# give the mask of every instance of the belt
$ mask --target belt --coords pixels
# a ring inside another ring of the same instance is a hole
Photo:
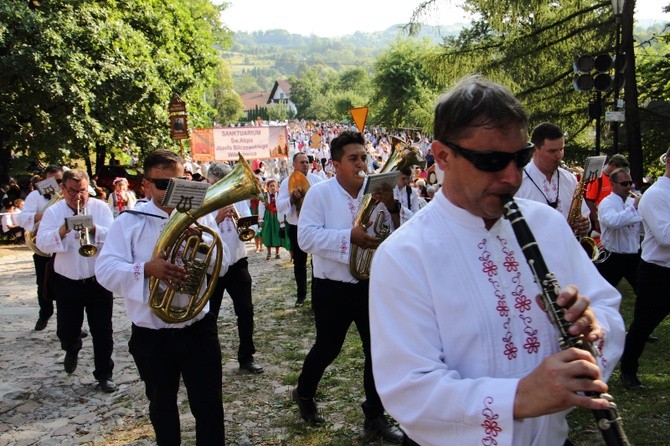
[[[88,284],[97,283],[97,280],[95,276],[92,276],[88,278],[80,279],[71,279],[61,274],[58,275],[64,280],[64,281],[75,284]]]

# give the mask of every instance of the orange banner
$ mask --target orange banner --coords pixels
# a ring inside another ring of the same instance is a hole
[[[190,141],[191,147],[191,157],[193,161],[214,161],[214,146],[213,129],[193,129],[191,135]]]

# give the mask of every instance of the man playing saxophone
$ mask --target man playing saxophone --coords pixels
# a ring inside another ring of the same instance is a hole
[[[355,323],[362,342],[365,359],[364,366],[364,387],[366,399],[362,406],[365,416],[364,429],[367,436],[376,438],[380,437],[389,442],[399,443],[403,437],[402,432],[388,422],[384,414],[384,408],[375,387],[370,356],[370,336],[368,314],[368,281],[358,281],[352,275],[349,268],[349,255],[353,245],[369,248],[377,248],[381,242],[367,232],[371,222],[362,222],[360,226],[352,227],[359,211],[359,205],[364,197],[363,189],[367,164],[364,136],[360,133],[345,131],[331,141],[331,153],[337,176],[313,185],[305,196],[298,222],[298,242],[304,251],[312,254],[313,264],[313,287],[312,306],[315,318],[316,340],[304,361],[298,384],[291,395],[299,407],[301,419],[313,424],[320,424],[325,421],[318,411],[314,398],[320,380],[327,366],[338,356],[351,323]],[[384,190],[376,192],[375,198],[382,203],[372,215],[372,222],[382,210],[381,220],[391,231],[400,225],[400,207],[393,197],[392,188],[388,186]]]
[[[112,310],[113,295],[96,281],[95,268],[99,253],[99,247],[106,242],[107,231],[113,220],[113,216],[108,206],[103,201],[89,198],[89,178],[85,171],[73,169],[64,173],[61,185],[63,199],[46,209],[40,223],[36,244],[41,251],[54,254],[54,287],[57,309],[57,333],[62,348],[65,352],[64,369],[69,375],[75,371],[78,361],[78,352],[83,347],[80,336],[85,310],[93,343],[95,367],[93,374],[104,392],[114,392],[117,388],[111,378],[114,365],[111,357],[113,349]],[[73,216],[82,213],[92,216],[93,226],[87,230],[91,255],[81,255],[83,230],[69,229],[64,220]]]
[[[148,154],[143,165],[145,174],[143,185],[152,197],[150,201],[122,214],[114,221],[99,259],[96,271],[100,283],[111,291],[123,296],[127,314],[132,323],[129,348],[145,386],[145,391],[149,401],[149,412],[158,445],[179,445],[181,439],[177,394],[182,377],[187,389],[191,411],[196,421],[196,440],[198,444],[224,445],[224,419],[222,397],[222,375],[221,352],[215,316],[208,313],[208,304],[193,318],[177,323],[166,322],[155,313],[149,304],[150,278],[155,277],[161,281],[160,286],[176,289],[187,277],[185,268],[177,263],[171,263],[162,256],[151,258],[162,231],[174,209],[162,205],[170,179],[184,176],[184,162],[179,155],[169,150],[161,149]]]
[[[514,197],[523,198],[545,203],[563,214],[567,221],[570,217],[571,206],[573,199],[573,195],[578,185],[577,180],[573,174],[560,166],[564,156],[565,139],[562,130],[556,124],[545,122],[536,126],[531,132],[531,141],[535,146],[532,159],[523,169],[523,178],[521,186]],[[588,207],[582,196],[579,208],[579,213],[572,226],[573,232],[580,237],[588,234],[590,227]]]
[[[52,259],[34,252],[33,258],[36,275],[37,293],[39,308],[39,316],[34,329],[40,331],[45,329],[50,318],[53,314],[54,310],[53,301],[53,296],[48,296],[45,283],[45,276],[47,265]],[[43,195],[40,191],[36,189],[27,196],[21,213],[16,216],[19,225],[34,236],[35,227],[40,221],[47,205],[52,198],[51,194]],[[45,179],[53,178],[60,182],[62,181],[63,171],[62,166],[51,165],[46,168],[45,173]]]

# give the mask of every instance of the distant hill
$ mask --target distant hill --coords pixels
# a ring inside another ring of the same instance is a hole
[[[229,62],[235,88],[238,93],[269,90],[277,79],[285,79],[313,66],[320,65],[337,72],[356,67],[370,67],[378,55],[388,48],[397,39],[409,38],[401,25],[395,25],[382,32],[358,32],[346,36],[331,38],[293,34],[281,29],[251,32],[236,32],[233,38],[234,44],[228,51],[222,52],[222,57]],[[445,36],[456,36],[465,24],[458,24],[444,27],[423,26],[413,39],[427,39],[434,43],[441,43]]]

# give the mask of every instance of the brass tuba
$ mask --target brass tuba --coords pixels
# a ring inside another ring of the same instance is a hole
[[[39,221],[34,224],[32,231],[25,231],[25,235],[26,245],[30,248],[33,253],[43,257],[51,257],[51,254],[45,253],[39,249],[36,245],[36,238],[40,222]],[[62,191],[57,191],[59,192],[54,193],[52,197],[41,211],[42,215],[46,209],[56,203],[62,199]]]
[[[177,323],[190,320],[200,313],[207,303],[213,292],[219,275],[222,260],[223,246],[220,238],[215,231],[198,223],[197,219],[214,211],[236,202],[258,195],[261,191],[251,170],[244,158],[240,155],[237,165],[232,172],[210,187],[200,208],[184,212],[176,211],[166,224],[159,237],[152,256],[152,260],[165,254],[169,262],[173,263],[180,258],[187,272],[187,279],[177,288],[170,287],[160,291],[159,278],[151,277],[149,302],[150,306],[159,318],[168,323]],[[175,301],[175,293],[188,294],[188,302],[182,305]],[[206,280],[207,269],[211,262],[214,255],[213,271],[207,287],[202,287]],[[210,245],[203,240],[202,232],[209,234],[213,240]],[[192,225],[196,225],[197,231],[187,231]]]
[[[396,137],[392,137],[392,152],[380,172],[383,173],[398,170],[416,165],[423,165],[425,162],[418,147],[412,146],[401,139]],[[359,280],[365,280],[369,279],[370,269],[372,257],[376,250],[369,248],[362,248],[356,245],[352,245],[349,260],[349,270],[353,277]],[[368,223],[378,203],[378,202],[372,199],[372,194],[366,194],[363,198],[356,216],[353,227],[359,226]],[[373,225],[375,237],[383,241],[389,235],[391,231],[384,222],[384,213],[380,211]]]

